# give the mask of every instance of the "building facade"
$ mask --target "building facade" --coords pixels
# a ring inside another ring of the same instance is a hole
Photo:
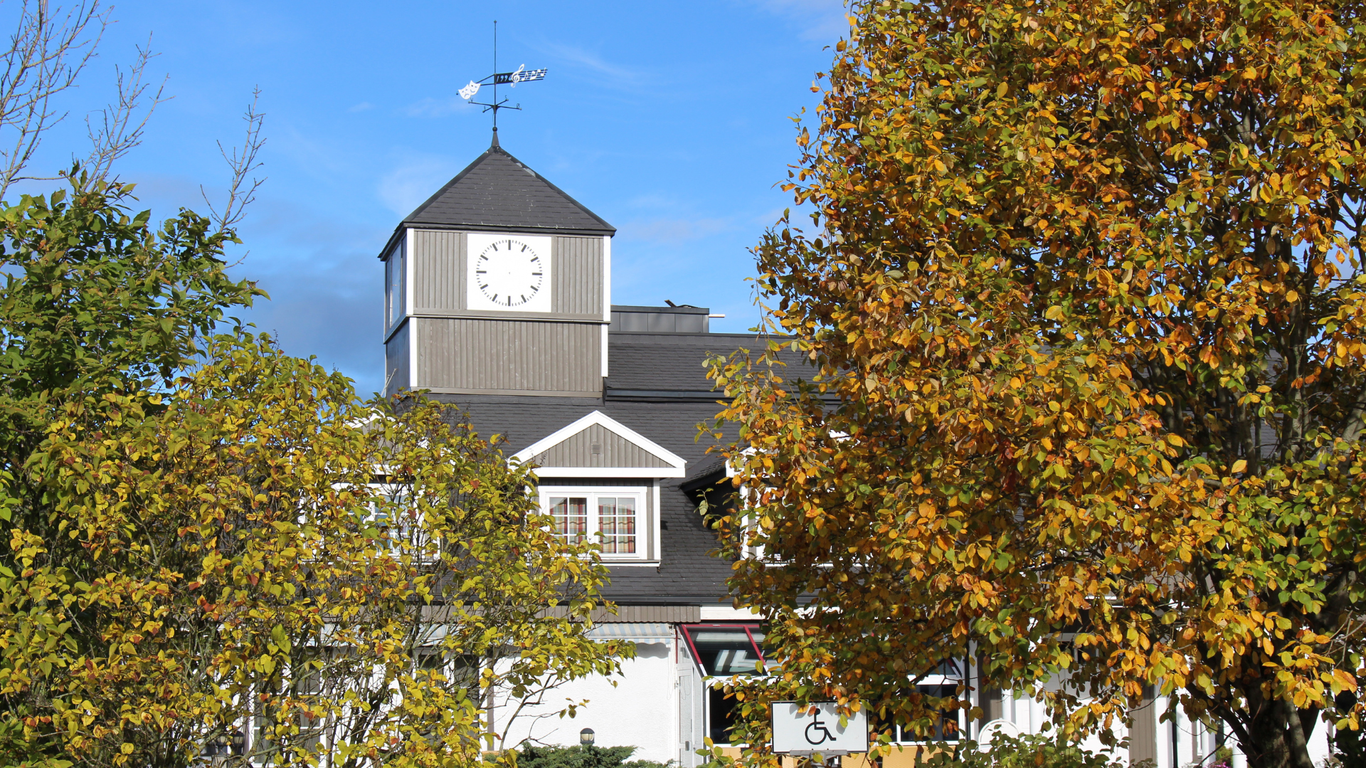
[[[541,506],[564,536],[598,538],[612,578],[604,594],[620,607],[593,630],[599,636],[634,640],[639,651],[615,686],[605,679],[578,680],[554,691],[546,709],[559,709],[563,700],[591,702],[572,719],[538,717],[535,711],[521,711],[510,741],[576,745],[581,728],[593,728],[599,746],[635,745],[638,758],[696,766],[705,738],[725,745],[731,706],[710,683],[753,671],[762,651],[763,627],[753,617],[730,608],[725,587],[729,564],[711,555],[718,543],[698,509],[700,500],[726,478],[726,468],[697,426],[715,418],[718,396],[704,374],[704,359],[755,343],[754,336],[709,333],[709,310],[689,306],[647,307],[612,304],[611,273],[613,227],[500,147],[496,135],[492,146],[399,224],[380,255],[385,271],[386,395],[417,388],[460,408],[481,436],[498,441],[509,456],[537,465]],[[1182,719],[1159,720],[1168,703],[1160,697],[1135,713],[1128,757],[1164,768],[1210,763],[1222,736]],[[1042,704],[1008,692],[985,692],[978,701],[987,719],[959,724],[958,733],[975,737],[987,720],[1026,732],[1043,726]],[[926,684],[955,685],[973,670],[966,665]],[[914,762],[912,749],[883,761],[887,768]],[[1315,735],[1316,760],[1328,756],[1322,727]],[[511,712],[496,712],[502,731]]]

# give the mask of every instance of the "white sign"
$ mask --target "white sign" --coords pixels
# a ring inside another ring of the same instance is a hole
[[[815,702],[806,706],[791,702],[774,702],[771,707],[774,752],[778,754],[808,755],[818,753],[824,756],[868,752],[868,729],[866,711],[849,714],[846,725],[841,726],[836,702]]]
[[[1016,737],[1020,736],[1020,729],[1011,722],[1001,719],[997,719],[989,722],[982,727],[977,738],[980,752],[988,752],[996,735],[1003,733],[1009,736]]]
[[[481,85],[475,81],[471,81],[457,92],[464,99],[468,100],[474,97],[480,89]]]

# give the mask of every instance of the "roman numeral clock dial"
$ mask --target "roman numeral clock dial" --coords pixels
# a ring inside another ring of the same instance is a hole
[[[468,297],[471,309],[550,312],[549,297],[549,238],[534,237],[482,236],[471,234],[469,253],[473,256],[470,264]]]

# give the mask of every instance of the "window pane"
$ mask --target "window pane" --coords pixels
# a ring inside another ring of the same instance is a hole
[[[386,277],[389,314],[388,320],[392,324],[398,316],[399,310],[398,290],[399,292],[398,278],[397,259],[395,255],[391,255],[386,264]]]
[[[452,682],[464,688],[467,699],[477,705],[481,703],[481,668],[480,659],[476,656],[468,654],[462,654],[455,657]]]
[[[401,245],[392,251],[386,262],[386,276],[390,325],[401,319],[405,313],[404,300],[404,280],[405,274],[403,249]]]
[[[889,731],[894,743],[913,743],[929,741],[957,741],[962,737],[959,730],[958,709],[944,709],[928,712],[931,719],[928,732],[920,734],[909,723],[899,722],[890,716],[884,717],[873,711],[870,715],[870,729],[874,734]],[[916,688],[922,695],[951,700],[957,696],[957,685],[921,685]],[[908,696],[906,692],[900,692],[901,697]]]
[[[588,506],[586,497],[550,497],[550,513],[554,520],[554,532],[560,537],[571,543],[579,543],[585,539],[588,531]]]
[[[736,702],[735,698],[727,698],[723,690],[715,688],[708,688],[708,730],[707,735],[718,745],[731,743],[730,732],[737,723]]]
[[[712,676],[728,676],[738,674],[755,674],[760,660],[757,648],[750,642],[749,635],[742,629],[686,628],[705,673]]]
[[[635,499],[631,497],[600,497],[598,501],[598,512],[599,530],[603,554],[634,554],[636,550],[636,520]]]
[[[749,631],[759,654],[765,652],[764,643],[767,634],[764,629],[760,627],[750,627]],[[771,656],[764,659],[765,667],[766,674],[777,674],[781,673],[781,668]]]

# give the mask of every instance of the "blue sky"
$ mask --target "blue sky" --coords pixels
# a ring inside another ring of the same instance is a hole
[[[459,99],[458,88],[492,71],[491,21],[499,21],[499,69],[548,67],[548,77],[506,93],[524,110],[499,114],[502,146],[614,225],[613,302],[627,304],[689,303],[727,314],[712,330],[742,332],[759,319],[746,278],[754,272],[750,249],[791,200],[776,187],[797,155],[793,114],[818,102],[810,87],[847,27],[839,0],[711,0],[685,3],[591,2],[138,2],[120,6],[80,89],[65,96],[72,117],[46,143],[33,170],[50,173],[83,151],[81,118],[106,100],[115,65],[130,60],[135,46],[152,34],[153,70],[166,76],[168,100],[154,114],[143,143],[117,169],[156,217],[171,216],[180,205],[204,211],[200,188],[221,196],[229,177],[214,142],[240,142],[242,111],[258,85],[268,141],[261,155],[267,180],[239,230],[244,244],[235,273],[258,280],[271,296],[245,317],[278,337],[287,352],[309,356],[354,378],[362,395],[382,384],[382,271],[375,255],[397,222],[489,146],[490,117]],[[0,22],[14,16],[14,3],[0,6]]]

